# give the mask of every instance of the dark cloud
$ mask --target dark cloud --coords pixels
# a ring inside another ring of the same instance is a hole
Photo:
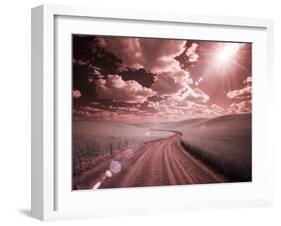
[[[152,84],[153,84],[155,79],[154,77],[155,75],[143,69],[133,70],[129,68],[125,71],[123,71],[118,74],[122,77],[123,81],[134,80],[136,81],[144,87],[150,88]]]
[[[119,67],[122,63],[122,61],[118,56],[107,51],[99,46],[98,41],[96,36],[82,35],[73,35],[72,38],[73,55],[73,59],[77,62],[87,62],[87,66],[93,66],[98,67],[103,69],[102,73],[107,74],[117,73]]]

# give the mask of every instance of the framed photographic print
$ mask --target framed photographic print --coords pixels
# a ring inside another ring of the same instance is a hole
[[[85,8],[45,5],[32,9],[32,216],[44,220],[152,213],[170,211],[185,211],[190,209],[218,208],[269,205],[272,201],[272,180],[269,176],[272,169],[272,154],[266,139],[267,130],[266,121],[270,107],[270,87],[272,83],[272,21],[261,19],[184,15],[165,13],[106,11]]]

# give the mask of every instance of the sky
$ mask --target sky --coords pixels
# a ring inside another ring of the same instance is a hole
[[[73,118],[75,120],[115,121],[128,122],[147,122],[178,121],[193,118],[210,118],[230,114],[250,113],[252,108],[252,44],[214,41],[147,38],[104,36],[83,35],[73,34],[72,39]]]

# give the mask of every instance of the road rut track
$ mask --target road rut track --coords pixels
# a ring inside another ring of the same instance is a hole
[[[98,176],[94,173],[87,172],[87,174],[81,176],[82,180],[76,180],[80,182],[74,186],[77,188],[108,188],[133,187],[160,186],[165,185],[203,184],[208,183],[220,183],[229,181],[224,175],[220,174],[200,160],[194,157],[186,150],[182,146],[180,142],[181,136],[182,134],[176,131],[168,131],[174,133],[173,136],[149,142],[122,150],[119,154],[114,156],[106,161],[106,163],[101,163],[104,167],[97,166],[99,172],[103,169],[104,173],[102,173]],[[112,161],[116,161],[120,164],[121,168],[120,172],[110,173],[108,177],[109,166]],[[91,169],[91,172],[96,172],[95,169]],[[124,154],[129,153],[129,156]]]

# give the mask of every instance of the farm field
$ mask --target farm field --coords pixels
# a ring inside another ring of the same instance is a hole
[[[163,129],[171,129],[182,132],[183,135],[181,139],[182,144],[187,150],[200,159],[206,162],[220,171],[225,175],[227,175],[231,181],[251,181],[252,167],[251,144],[252,146],[251,133],[251,114],[243,114],[239,115],[228,115],[210,119],[193,119],[180,122],[172,122],[159,127]]]
[[[232,182],[242,182],[251,181],[251,114],[242,114],[240,115],[228,115],[210,119],[204,118],[193,119],[175,122],[132,124],[93,122],[82,121],[74,123],[73,144],[73,189],[78,189],[124,187],[181,184]]]
[[[119,123],[93,122],[87,121],[82,121],[78,122],[74,122],[73,127],[73,147],[72,156],[73,172],[73,176],[76,176],[93,167],[98,163],[108,158],[117,152],[125,148],[150,141],[168,137],[171,136],[171,133],[163,131],[152,131],[148,128],[138,126]]]

